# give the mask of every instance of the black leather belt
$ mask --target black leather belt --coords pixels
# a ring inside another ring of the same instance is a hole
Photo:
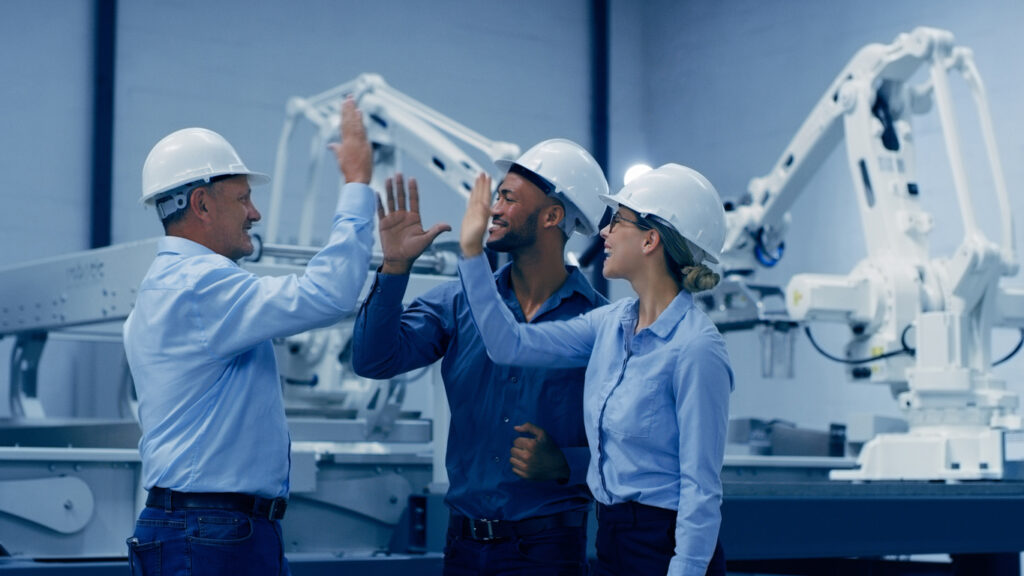
[[[528,536],[552,529],[559,528],[576,528],[586,526],[587,513],[583,511],[569,511],[553,515],[530,518],[516,521],[479,519],[471,519],[454,512],[450,514],[449,532],[462,537],[477,541],[491,541],[509,539]]]
[[[278,520],[283,519],[287,505],[287,499],[283,498],[269,499],[246,494],[234,493],[202,493],[178,492],[159,487],[153,487],[149,492],[146,502],[146,507],[162,508],[167,510],[184,509],[210,509],[231,510],[246,513],[259,518],[266,518],[272,520]]]

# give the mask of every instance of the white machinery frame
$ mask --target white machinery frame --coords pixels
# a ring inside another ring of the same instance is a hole
[[[849,325],[855,334],[847,349],[847,358],[865,360],[855,375],[890,386],[909,423],[908,434],[880,434],[865,445],[859,457],[859,470],[835,471],[833,478],[864,480],[956,480],[1024,478],[1018,397],[991,373],[991,332],[994,326],[1024,326],[1024,293],[999,286],[1000,277],[1014,276],[1018,269],[1013,216],[999,157],[985,89],[969,49],[955,45],[951,32],[923,27],[898,36],[891,45],[871,44],[861,49],[833,81],[769,173],[750,182],[751,202],[727,213],[729,228],[722,265],[733,280],[778,257],[789,221],[788,211],[820,164],[844,137],[868,254],[848,275],[797,274],[787,284],[785,304],[792,320],[799,322],[841,322]],[[910,114],[923,113],[936,104],[965,234],[960,246],[949,259],[930,257],[928,243],[934,220],[920,206]],[[976,221],[974,195],[968,183],[948,78],[954,71],[964,80],[974,98],[1000,216],[999,245],[989,240]],[[910,78],[923,67],[928,71],[928,82],[910,86]],[[906,342],[909,327],[915,327],[916,352],[911,356]]]

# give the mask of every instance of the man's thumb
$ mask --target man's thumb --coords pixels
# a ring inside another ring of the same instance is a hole
[[[513,427],[518,432],[531,434],[536,437],[540,437],[543,433],[541,429],[529,422],[527,422],[520,425]]]

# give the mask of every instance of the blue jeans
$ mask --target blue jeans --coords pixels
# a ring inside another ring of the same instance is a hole
[[[280,522],[262,518],[256,518],[246,513],[228,510],[184,509],[168,511],[161,508],[145,507],[139,516],[133,536],[127,540],[130,569],[133,576],[171,575],[194,576],[232,574],[287,576],[290,572],[284,555]]]
[[[675,552],[676,511],[647,506],[634,502],[608,506],[598,503],[598,531],[596,539],[597,565],[597,576],[652,575],[664,575]],[[706,571],[706,576],[726,576],[726,563],[723,548],[718,541]]]
[[[444,576],[587,576],[586,549],[586,525],[579,527],[555,528],[527,536],[487,542],[475,541],[449,531],[444,552]]]

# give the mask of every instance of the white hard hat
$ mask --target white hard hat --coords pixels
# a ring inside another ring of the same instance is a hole
[[[705,252],[706,259],[716,264],[724,244],[726,228],[724,207],[715,188],[703,175],[693,169],[677,164],[669,163],[641,175],[632,180],[614,195],[604,195],[600,198],[614,209],[621,205],[634,211],[644,218],[654,215],[667,222],[685,239]]]
[[[247,175],[250,185],[267,184],[270,180],[269,176],[249,170],[229,142],[216,132],[202,128],[186,128],[175,132],[163,138],[151,150],[144,164],[142,176],[142,195],[139,202],[152,205],[156,198],[189,183],[200,181],[209,182],[211,178],[224,175]]]
[[[514,161],[504,159],[495,161],[496,166],[506,173],[514,164],[542,178],[553,186],[553,190],[547,192],[556,196],[565,206],[566,214],[562,227],[568,237],[575,231],[586,236],[597,234],[599,222],[605,209],[599,197],[608,194],[609,187],[601,168],[591,155],[581,146],[567,139],[550,139],[541,142],[531,148]]]

